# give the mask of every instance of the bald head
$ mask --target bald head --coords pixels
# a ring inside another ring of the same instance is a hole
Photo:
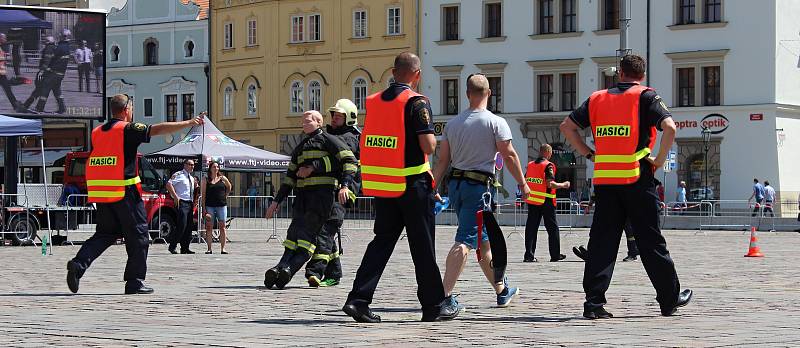
[[[552,155],[552,146],[548,144],[544,143],[545,144],[541,144],[539,151],[540,152],[540,156],[545,158],[549,160]]]
[[[418,80],[418,76],[421,66],[420,60],[418,56],[410,52],[403,52],[395,58],[393,70],[392,71],[396,81],[398,82],[410,84]]]
[[[323,120],[323,116],[319,112],[315,110],[312,110],[304,112],[302,121],[303,133],[310,134],[322,127]]]
[[[488,94],[490,88],[488,80],[485,75],[480,75],[476,74],[468,78],[467,83],[467,91],[468,95],[473,95],[473,94],[482,96]]]

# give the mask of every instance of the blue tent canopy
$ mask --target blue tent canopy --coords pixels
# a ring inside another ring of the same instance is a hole
[[[52,29],[52,23],[46,21],[34,16],[27,11],[23,10],[14,10],[0,9],[0,27],[9,28],[37,28]]]
[[[0,137],[25,136],[42,136],[42,120],[22,119],[0,115]]]

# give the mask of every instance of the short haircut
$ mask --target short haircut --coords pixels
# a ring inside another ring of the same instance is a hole
[[[410,52],[403,52],[396,57],[394,61],[394,68],[398,71],[402,73],[411,73],[415,72],[420,69],[421,64],[420,60],[418,56]]]
[[[484,75],[480,74],[473,74],[468,77],[466,84],[468,94],[474,93],[478,93],[482,95],[488,92],[490,88],[488,80]]]
[[[123,94],[117,94],[111,98],[110,105],[112,115],[116,116],[123,112],[126,109],[130,99],[127,95]]]
[[[547,152],[552,153],[552,146],[546,143],[545,143],[541,145],[539,150],[540,154]]]
[[[620,63],[620,67],[622,72],[628,77],[640,79],[644,77],[646,70],[646,64],[645,60],[640,55],[630,54],[623,57]]]
[[[769,181],[765,180],[764,183],[767,187],[769,185]]]
[[[758,183],[758,179],[756,178],[753,179],[754,183]]]
[[[194,162],[194,160],[192,159],[185,159],[183,162],[184,165],[188,164],[190,160],[191,161]]]
[[[304,117],[306,115],[310,116],[316,121],[321,124],[324,122],[324,119],[322,115],[319,111],[313,110],[309,110],[304,113]]]

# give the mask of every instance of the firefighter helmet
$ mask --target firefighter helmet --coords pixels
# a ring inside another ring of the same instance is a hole
[[[339,99],[335,104],[335,105],[327,109],[330,112],[336,112],[341,113],[345,115],[345,124],[349,126],[356,126],[357,124],[358,108],[353,102],[348,99]]]

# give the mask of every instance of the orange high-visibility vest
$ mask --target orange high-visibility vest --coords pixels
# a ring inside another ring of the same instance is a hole
[[[119,201],[124,198],[126,186],[136,185],[141,193],[139,175],[133,178],[125,179],[124,170],[124,130],[128,122],[118,121],[107,131],[102,130],[103,125],[96,127],[92,132],[92,141],[93,149],[86,164],[86,174],[88,197],[88,201],[94,203],[111,203]]]
[[[366,104],[368,115],[365,119],[364,128],[360,139],[362,191],[367,196],[390,198],[400,197],[406,191],[406,177],[431,171],[426,154],[423,164],[411,167],[406,167],[405,158],[405,106],[411,98],[423,96],[407,88],[393,100],[388,102],[381,99],[382,92],[376,93],[367,97]]]
[[[530,193],[526,198],[526,203],[536,205],[543,205],[547,198],[552,198],[553,204],[556,205],[556,188],[547,188],[547,181],[545,177],[546,167],[552,163],[545,159],[540,163],[536,163],[532,161],[528,163],[525,176],[527,185],[530,189]],[[556,169],[555,165],[553,165],[553,175],[555,175]]]
[[[594,92],[589,99],[589,113],[591,126],[596,148],[596,153],[594,157],[594,170],[593,185],[621,185],[635,183],[640,175],[640,168],[639,161],[650,154],[655,141],[655,127],[651,127],[651,139],[649,145],[641,149],[637,149],[639,141],[639,115],[640,97],[643,92],[651,88],[636,84],[622,93],[614,94],[604,90]]]

